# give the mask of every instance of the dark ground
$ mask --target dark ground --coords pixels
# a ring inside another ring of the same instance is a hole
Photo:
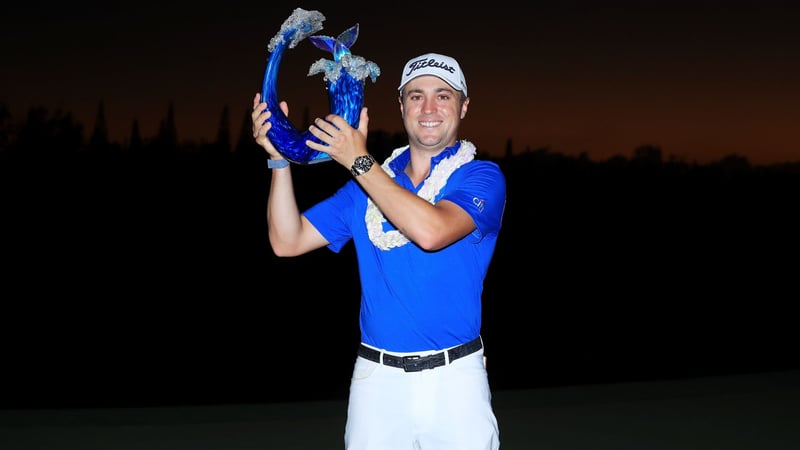
[[[800,408],[800,371],[787,371],[745,375],[704,377],[664,381],[652,381],[494,391],[493,404],[499,425],[502,450],[533,449],[574,450],[590,448],[596,450],[787,450],[800,446]],[[122,450],[303,449],[343,448],[343,433],[346,416],[346,403],[342,401],[314,401],[306,402],[145,407],[25,410],[0,410],[0,446],[5,450],[115,449]]]

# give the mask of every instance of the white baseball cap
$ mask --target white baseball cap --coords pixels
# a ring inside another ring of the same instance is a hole
[[[428,53],[409,60],[404,66],[398,91],[400,91],[408,82],[417,77],[424,75],[434,75],[446,82],[455,89],[462,92],[467,96],[467,87],[464,75],[457,61],[451,57],[435,53]]]

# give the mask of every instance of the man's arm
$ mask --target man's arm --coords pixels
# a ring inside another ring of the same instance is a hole
[[[366,172],[355,178],[391,223],[409,239],[425,250],[434,251],[445,247],[462,238],[475,229],[475,224],[469,214],[453,202],[441,201],[434,205],[401,187],[376,163]],[[318,119],[311,130],[326,146],[310,141],[306,143],[313,149],[326,152],[336,161],[349,170],[357,157],[367,155],[366,141],[368,121],[367,108],[362,108],[358,129],[353,129],[342,117],[332,114],[327,117],[325,122]]]
[[[272,169],[271,180],[266,214],[267,218],[269,240],[274,253],[278,256],[297,256],[327,245],[327,241],[309,221],[301,215],[297,205],[291,172],[291,164],[284,167]],[[253,126],[253,135],[256,141],[268,154],[271,160],[279,160],[284,159],[267,137],[267,133],[272,124],[268,120],[271,114],[265,103],[260,102],[260,94],[257,93],[253,100],[253,111],[251,115]],[[288,105],[282,101],[280,107],[288,117]]]

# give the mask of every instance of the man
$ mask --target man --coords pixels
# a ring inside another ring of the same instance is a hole
[[[501,226],[506,196],[505,178],[496,163],[474,159],[475,145],[458,137],[459,125],[468,112],[469,100],[464,74],[455,58],[431,52],[406,62],[398,89],[400,112],[409,141],[407,146],[396,149],[380,167],[366,148],[368,125],[367,107],[362,109],[357,130],[336,114],[315,120],[309,131],[323,143],[306,142],[310,148],[326,153],[355,177],[330,197],[300,213],[295,197],[289,164],[267,138],[270,114],[256,93],[252,117],[255,140],[268,152],[273,168],[267,210],[270,245],[277,256],[297,256],[325,246],[338,253],[351,238],[355,246],[362,289],[360,316],[361,341],[351,381],[345,437],[346,449],[499,449],[499,431],[493,410],[480,333],[483,284]],[[281,101],[282,112],[288,113],[288,106]]]

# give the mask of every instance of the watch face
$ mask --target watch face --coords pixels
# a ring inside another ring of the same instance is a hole
[[[356,176],[360,175],[369,171],[375,161],[371,155],[364,155],[356,158],[351,169],[352,175]]]

